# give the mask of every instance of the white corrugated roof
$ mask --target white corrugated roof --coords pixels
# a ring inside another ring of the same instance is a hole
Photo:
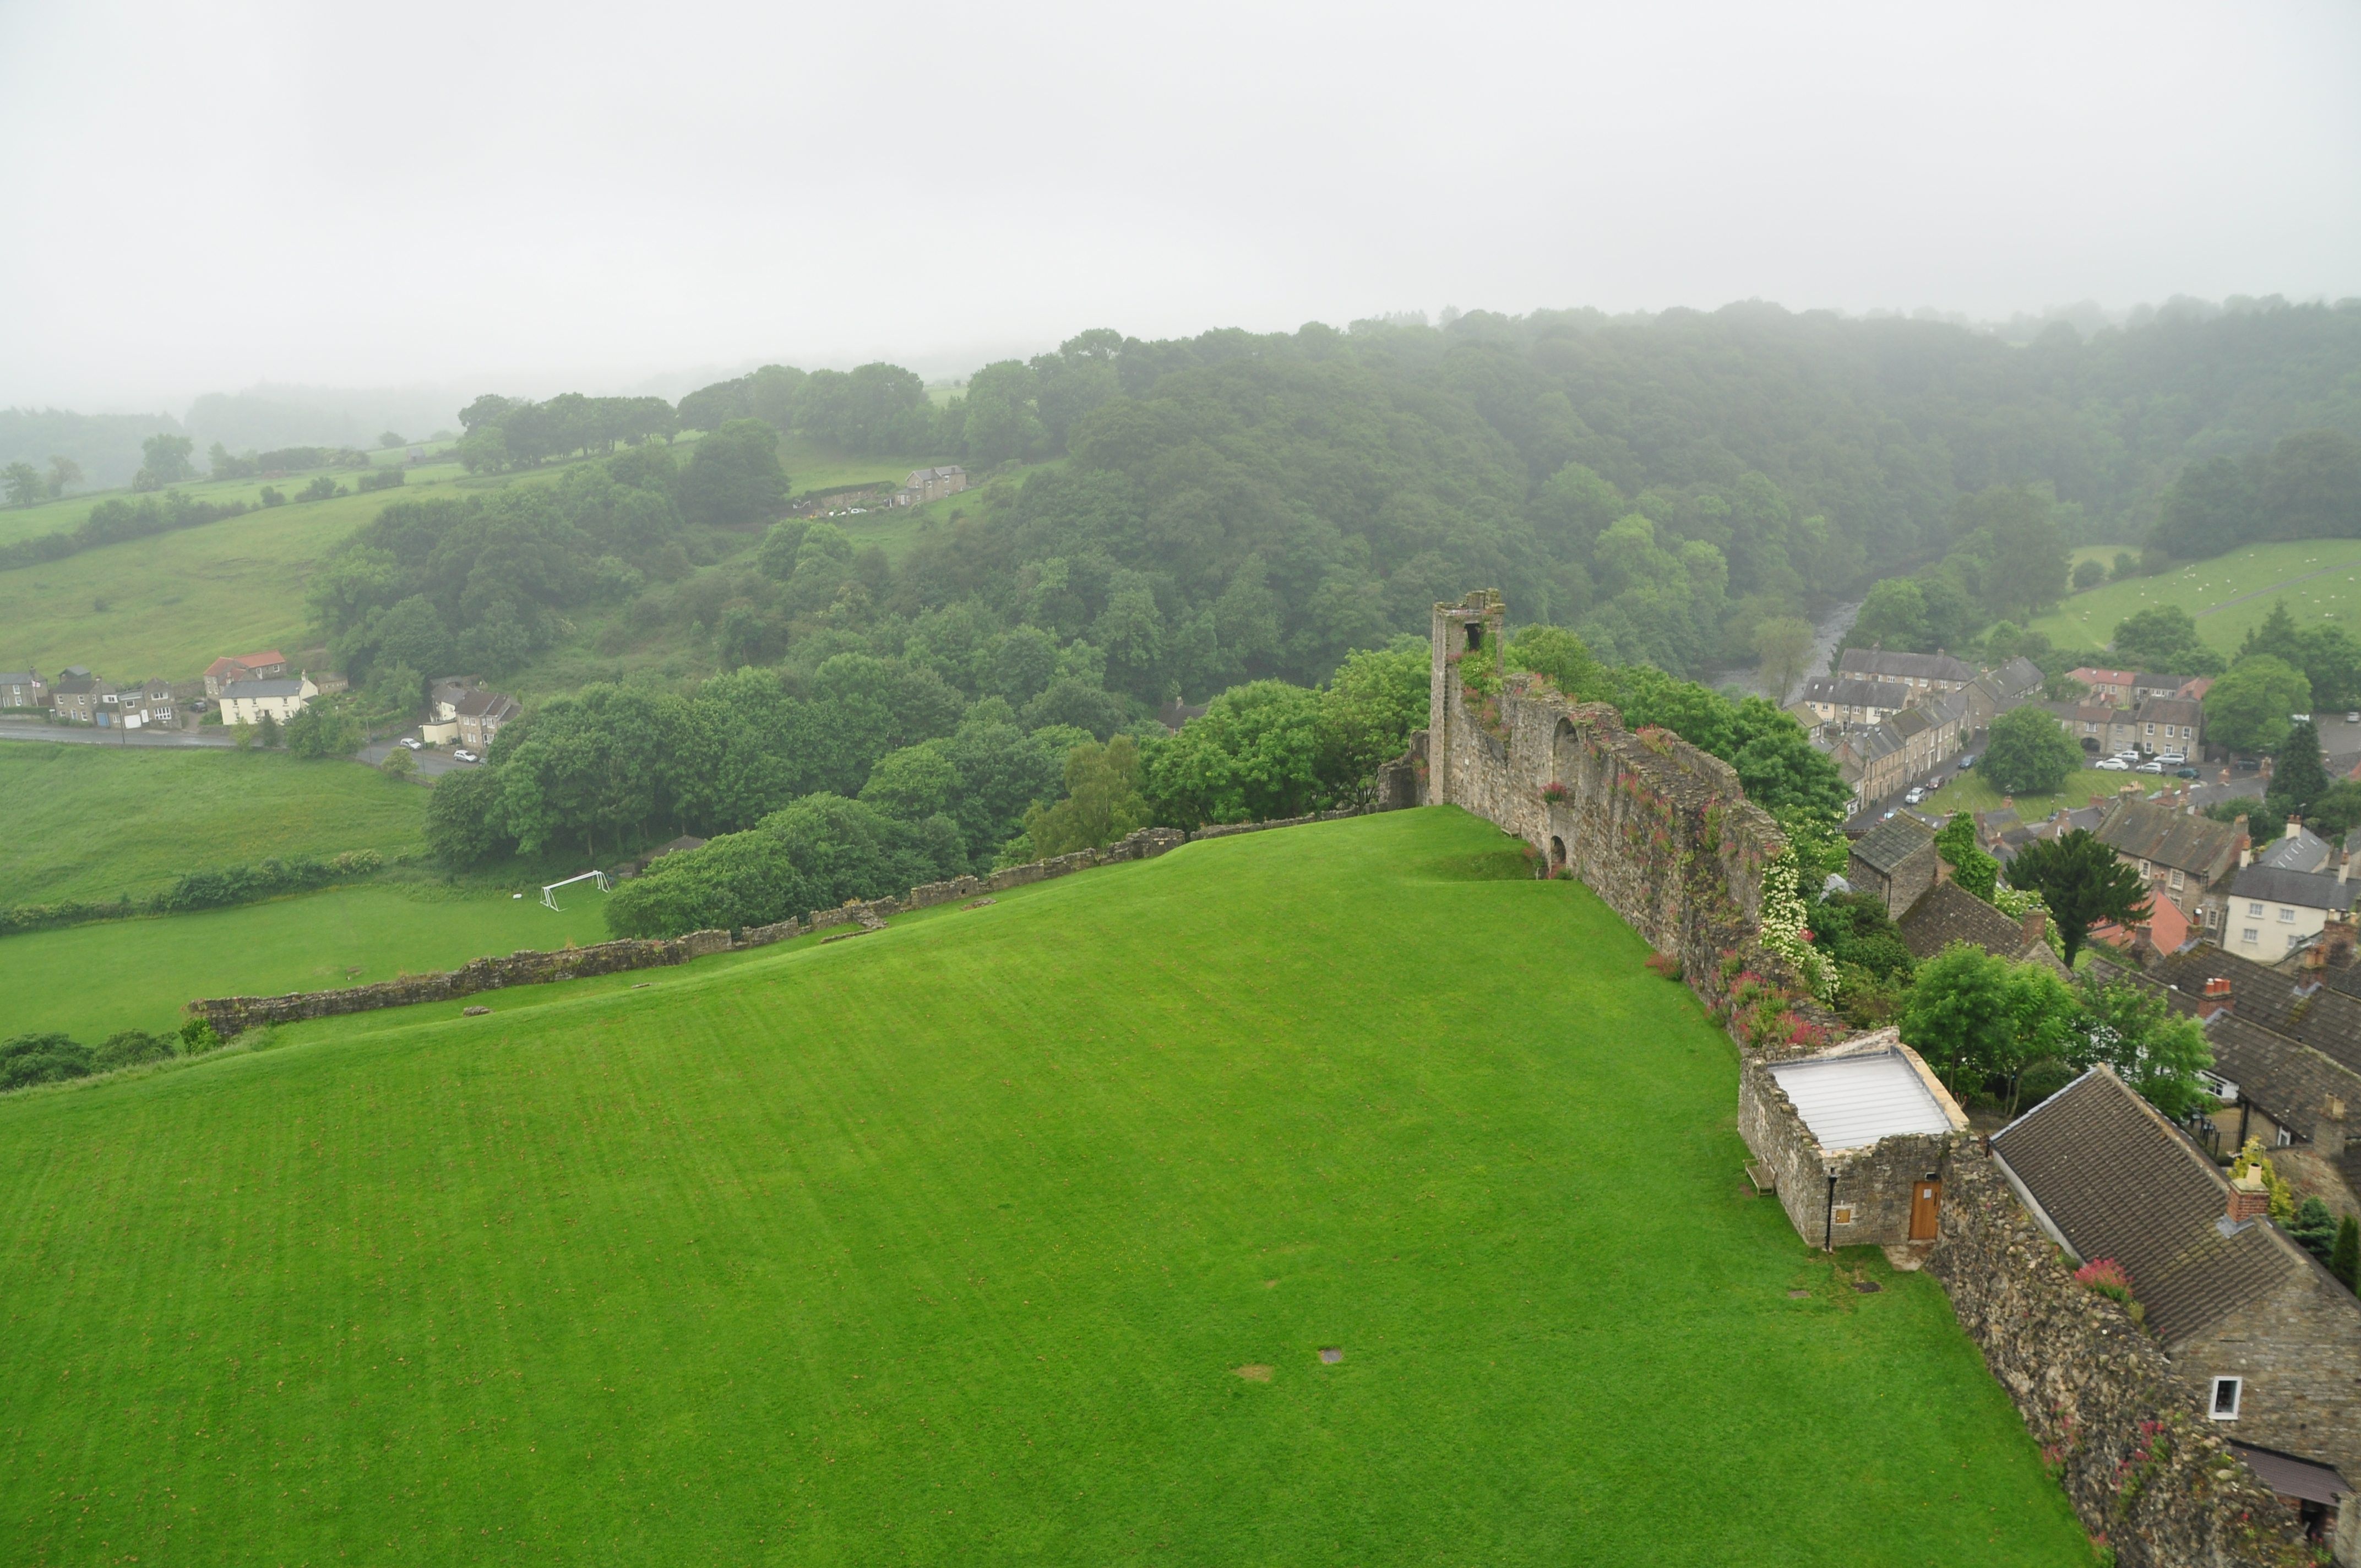
[[[1950,1122],[1910,1063],[1899,1054],[1885,1054],[1815,1059],[1773,1066],[1772,1075],[1797,1109],[1809,1131],[1824,1150],[1862,1147],[1888,1135],[1949,1132]]]

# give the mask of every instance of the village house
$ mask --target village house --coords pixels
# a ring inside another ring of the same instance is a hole
[[[115,686],[92,674],[85,666],[68,666],[50,685],[50,706],[58,718],[68,722],[96,726],[111,725],[119,693]]]
[[[2229,887],[2249,850],[2245,819],[2223,825],[2179,805],[2147,801],[2126,794],[2106,806],[2094,833],[2115,851],[2120,862],[2136,867],[2155,899],[2170,901],[2193,928],[2213,937],[2223,929],[2223,909]]]
[[[224,696],[227,686],[234,682],[250,680],[278,680],[287,678],[289,664],[284,655],[277,650],[267,650],[240,656],[218,658],[203,673],[204,691],[206,697],[218,699]]]
[[[478,689],[470,691],[450,705],[458,744],[481,753],[491,745],[501,727],[522,712],[522,706],[511,696]]]
[[[221,688],[222,719],[225,725],[258,724],[266,714],[282,726],[318,695],[317,686],[305,676],[290,679],[257,679],[234,681]]]
[[[1887,725],[1830,727],[1821,732],[1819,742],[1838,767],[1841,778],[1853,796],[1853,811],[1860,812],[1905,785],[1907,757],[1903,740]]]
[[[2159,958],[2144,979],[2161,987],[2173,1010],[2202,1019],[2215,1044],[2217,1084],[2211,1086],[2225,1105],[2213,1118],[2224,1135],[2241,1143],[2250,1134],[2280,1146],[2306,1144],[2342,1164],[2347,1182],[2361,1180],[2361,1142],[2346,1133],[2348,1110],[2361,1107],[2361,969],[2351,965],[2353,928],[2349,923],[2332,923],[2323,943],[2298,954],[2291,974],[2202,942]],[[2328,1066],[2296,1053],[2298,1047],[2322,1058]],[[2270,1126],[2260,1126],[2257,1114],[2267,1114]]]
[[[1819,724],[1873,725],[1909,706],[1917,695],[1907,685],[1862,677],[1821,675],[1806,680],[1799,701]]]
[[[1849,648],[1839,656],[1838,674],[1905,684],[1920,695],[1948,693],[1962,689],[1978,678],[1979,671],[1945,653],[1925,654],[1889,652],[1877,649]]]
[[[2019,920],[1949,882],[1947,868],[1938,864],[1939,880],[1917,898],[1897,920],[1898,934],[1914,957],[1922,961],[1938,956],[1953,942],[1967,942],[2010,962],[2037,962],[2063,976],[2069,971],[2047,942],[2047,914],[2037,907]]]
[[[2288,821],[2281,838],[2255,851],[2251,864],[2276,870],[2307,872],[2335,870],[2332,858],[2338,850],[2299,821]]]
[[[2147,1324],[2224,1436],[2290,1462],[2271,1471],[2249,1458],[2276,1491],[2296,1497],[2317,1539],[2331,1535],[2340,1501],[2352,1494],[2342,1474],[2361,1474],[2361,1300],[2268,1218],[2269,1193],[2258,1175],[2233,1180],[2212,1157],[2103,1065],[2093,1069],[1989,1139],[1989,1151],[2033,1219],[2077,1266],[2109,1259],[2123,1268]]]
[[[151,678],[134,687],[124,688],[117,695],[116,712],[124,728],[136,729],[155,727],[171,727],[177,719],[177,704],[171,684],[159,678]]]
[[[2138,677],[2135,672],[2082,666],[2069,672],[2068,678],[2085,685],[2092,700],[2114,707],[2129,707],[2135,702],[2134,693]]]
[[[911,471],[891,499],[895,507],[918,505],[961,492],[969,486],[963,468],[958,466],[925,467]]]
[[[2087,756],[2109,756],[2122,751],[2135,749],[2136,720],[2135,713],[2090,698],[2039,705],[2057,718],[2063,731],[2077,742]]]
[[[0,708],[16,709],[42,709],[49,707],[49,689],[48,684],[33,671],[0,672]]]
[[[1897,919],[1936,883],[1940,873],[1934,830],[1911,813],[1904,812],[1883,823],[1850,847],[1846,879],[1857,892],[1874,894],[1883,901],[1890,916]]]
[[[1969,704],[1967,729],[1971,732],[1989,729],[1993,718],[2038,697],[2046,682],[2041,671],[2029,661],[2020,656],[1992,671],[1985,673],[1963,689]]]
[[[2256,862],[2237,872],[2229,885],[2222,938],[2224,948],[2260,962],[2273,962],[2320,936],[2331,919],[2343,920],[2351,910],[2354,890],[2348,881],[2350,861],[2341,862],[2333,872],[2285,870]]]
[[[2175,696],[2153,696],[2142,701],[2136,711],[2136,747],[2150,754],[2172,752],[2194,759],[2202,739],[2203,717],[2201,702]]]

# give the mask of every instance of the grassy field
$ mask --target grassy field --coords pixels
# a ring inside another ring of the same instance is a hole
[[[1839,1256],[1886,1288],[1856,1295],[1739,1176],[1734,1050],[1685,992],[1642,970],[1641,942],[1580,886],[1526,881],[1491,828],[1446,807],[1239,838],[896,921],[881,936],[493,996],[486,1019],[445,1005],[299,1025],[254,1052],[0,1102],[0,1510],[21,1561],[217,1563],[2088,1563],[2083,1535],[1931,1277],[1889,1274],[1874,1251]]]
[[[2168,777],[2084,769],[2070,776],[2056,795],[2020,795],[2014,797],[2021,820],[2041,819],[2061,806],[2078,809],[2089,805],[2091,795],[2113,796],[2126,784],[2136,784],[2144,793],[2180,781]],[[1982,812],[1999,808],[2004,796],[1981,769],[1961,773],[1927,797],[1919,809],[1928,813]]]
[[[347,762],[292,760],[283,753],[229,751],[117,751],[100,746],[0,740],[0,802],[6,802],[10,831],[0,841],[0,905],[93,901],[154,893],[185,872],[305,854],[324,858],[346,850],[373,848],[387,855],[421,849],[426,790]]]
[[[70,532],[82,523],[96,505],[112,499],[140,499],[126,488],[80,493],[31,507],[0,509],[0,544],[58,532]],[[259,507],[259,492],[268,483],[289,496],[322,473],[351,489],[358,471],[323,467],[276,479],[195,480],[174,487],[186,495],[217,504],[235,499]],[[455,479],[466,472],[456,461],[435,461],[409,469],[403,488]],[[371,454],[373,467],[407,466],[404,453],[379,451]],[[389,498],[379,491],[372,496],[379,501]]]
[[[2133,578],[2068,597],[2059,609],[2031,623],[2060,647],[2095,647],[2106,644],[2118,622],[2139,610],[2161,604],[2175,604],[2191,612],[2206,643],[2233,654],[2247,630],[2262,621],[2281,596],[2300,622],[2329,618],[2350,628],[2361,619],[2361,540],[2330,539],[2256,545],[2208,561],[2191,564],[2161,576]],[[2114,546],[2101,552],[2111,561]]]
[[[546,949],[609,940],[597,893],[566,889],[557,914],[540,905],[536,893],[516,901],[500,893],[434,900],[429,889],[365,883],[228,909],[85,926],[0,938],[0,959],[11,978],[2,1034],[57,1030],[93,1046],[119,1029],[176,1029],[184,1003],[200,996],[269,995],[373,982],[531,948]]]

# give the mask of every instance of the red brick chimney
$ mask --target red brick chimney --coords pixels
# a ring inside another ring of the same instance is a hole
[[[2232,982],[2228,977],[2213,977],[2206,980],[2198,1007],[2198,1014],[2201,1019],[2210,1019],[2215,1013],[2229,1011],[2232,1007]]]
[[[2246,1175],[2231,1179],[2226,1217],[2234,1223],[2242,1223],[2265,1218],[2268,1213],[2269,1191],[2258,1169],[2251,1168]]]

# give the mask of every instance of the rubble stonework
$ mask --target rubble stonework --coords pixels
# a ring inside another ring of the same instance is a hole
[[[1419,782],[1415,804],[1453,804],[1486,818],[1530,845],[1539,872],[1569,870],[1658,950],[1677,959],[1684,977],[1744,1045],[1806,1050],[1830,1042],[1845,1032],[1841,1020],[1812,1001],[1781,958],[1760,946],[1758,924],[1763,868],[1785,845],[1769,813],[1747,801],[1730,766],[1665,730],[1629,731],[1611,705],[1575,703],[1536,677],[1500,670],[1506,607],[1495,591],[1434,608],[1430,724],[1380,779],[1380,798],[1395,798],[1406,775]],[[1471,659],[1488,668],[1500,694],[1470,703],[1462,667]]]
[[[1730,766],[1664,731],[1629,732],[1611,706],[1572,702],[1538,678],[1506,672],[1500,658],[1507,614],[1499,593],[1487,591],[1434,609],[1429,726],[1379,777],[1380,806],[1455,804],[1525,841],[1542,875],[1568,868],[1680,971],[1741,1044],[1743,1073],[1754,1075],[1748,1142],[1785,1185],[1808,1181],[1826,1194],[1818,1147],[1767,1069],[1811,1053],[1847,1032],[1840,1019],[1808,1000],[1786,965],[1759,941],[1763,871],[1785,845],[1775,822],[1745,798]],[[1938,1235],[1927,1266],[1949,1289],[1957,1317],[2016,1404],[2088,1530],[2112,1546],[2124,1568],[2277,1568],[2312,1561],[2295,1517],[2226,1448],[2157,1344],[2117,1307],[2081,1287],[1975,1146],[1954,1135],[1881,1139],[1872,1166],[1895,1178],[1863,1193],[1872,1221],[1906,1223],[1907,1181],[1932,1168],[1945,1173]],[[1495,692],[1470,694],[1463,673],[1471,660]],[[1797,1222],[1815,1245],[1822,1234]]]
[[[540,984],[680,963],[713,953],[757,948],[850,922],[874,930],[891,915],[961,900],[1104,865],[1153,858],[1196,838],[1290,824],[1250,824],[1190,835],[1172,828],[1141,828],[1103,850],[1090,850],[997,872],[983,880],[967,876],[913,888],[904,899],[857,902],[736,933],[708,929],[669,939],[628,939],[548,952],[522,950],[504,958],[483,958],[450,971],[435,971],[364,986],[266,997],[233,997],[192,1001],[183,1010],[191,1016],[206,1020],[224,1039],[255,1026],[449,1000],[512,986]]]
[[[2310,1563],[2295,1516],[2232,1453],[2190,1386],[2174,1377],[2167,1353],[2120,1305],[2076,1283],[2056,1246],[2025,1211],[1990,1159],[1971,1144],[1958,1149],[1946,1168],[1938,1239],[1926,1267],[1944,1284],[1959,1321],[1981,1349],[1989,1369],[2012,1398],[2087,1530],[2111,1546],[2124,1568]]]

